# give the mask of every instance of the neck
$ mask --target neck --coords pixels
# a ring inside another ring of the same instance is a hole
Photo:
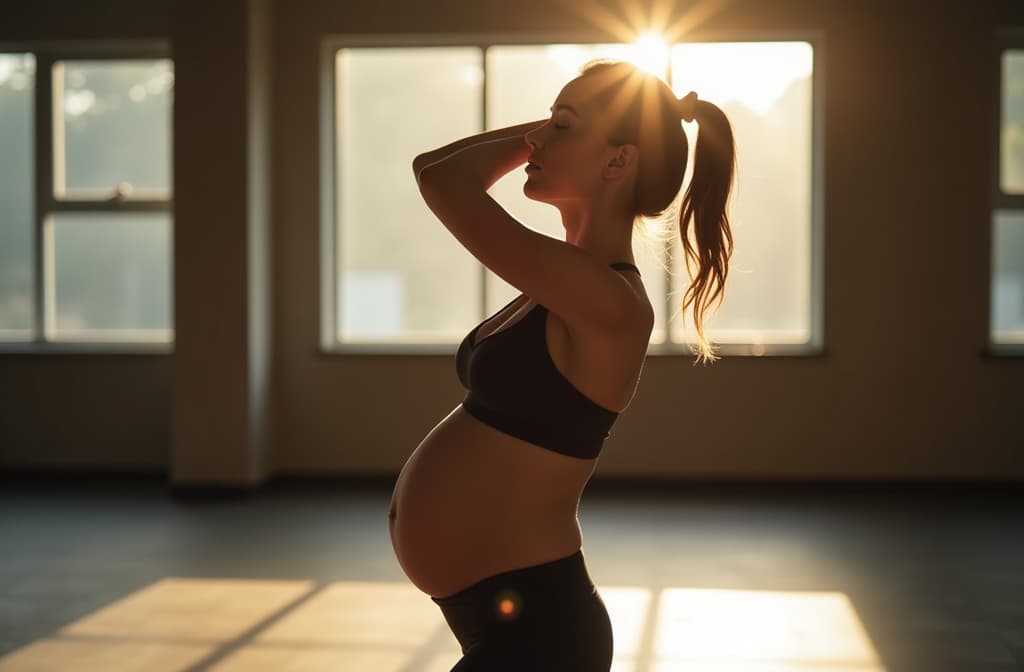
[[[610,208],[589,208],[579,203],[558,205],[562,218],[566,241],[586,251],[596,258],[608,264],[621,261],[627,261],[635,264],[633,257],[632,238],[633,217],[622,209],[617,211]]]

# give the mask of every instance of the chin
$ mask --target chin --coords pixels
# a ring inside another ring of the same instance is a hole
[[[526,197],[532,200],[544,202],[542,195],[538,191],[535,186],[531,185],[528,180],[523,186],[523,192]]]
[[[545,203],[554,204],[555,199],[536,184],[527,179],[523,186],[523,192],[526,197],[532,200]]]

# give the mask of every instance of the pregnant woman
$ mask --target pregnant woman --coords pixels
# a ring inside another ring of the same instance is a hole
[[[469,394],[419,444],[398,475],[389,513],[391,539],[399,563],[410,580],[437,603],[464,653],[451,672],[549,671],[608,672],[614,647],[610,618],[584,562],[577,507],[611,427],[635,395],[654,322],[654,311],[632,256],[632,231],[643,218],[659,216],[677,198],[686,168],[689,146],[679,120],[699,123],[693,182],[681,202],[680,230],[688,263],[692,257],[698,269],[681,308],[691,305],[699,337],[698,360],[715,361],[701,328],[703,312],[723,291],[733,244],[726,211],[735,163],[731,126],[720,109],[691,93],[680,101],[663,81],[624,61],[589,62],[560,92],[546,119],[471,136],[415,158],[413,165],[420,191],[431,210],[473,256],[523,293],[470,331],[456,354],[457,375]],[[500,177],[526,162],[524,195],[559,208],[565,232],[564,241],[537,233],[514,219],[486,193]],[[687,233],[692,219],[695,242],[691,247]]]

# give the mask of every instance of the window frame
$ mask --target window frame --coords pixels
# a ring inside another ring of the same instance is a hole
[[[570,44],[605,44],[608,39],[595,39],[594,33],[578,34],[559,32],[555,34],[529,34],[474,33],[472,37],[457,34],[416,36],[400,35],[335,35],[322,39],[320,47],[320,333],[319,353],[327,355],[370,354],[452,355],[459,343],[346,343],[338,340],[337,281],[339,273],[335,251],[338,240],[336,163],[337,129],[335,122],[338,94],[336,87],[335,55],[341,48],[480,47],[485,63],[487,49],[492,46]],[[827,357],[824,329],[824,251],[825,173],[824,150],[825,126],[824,110],[825,92],[824,84],[826,36],[820,28],[780,31],[767,30],[698,36],[687,43],[730,42],[800,41],[810,43],[813,52],[811,116],[810,291],[810,340],[803,344],[714,343],[717,353],[724,356],[780,357]],[[650,342],[647,355],[667,355],[693,357],[693,353],[685,341]],[[665,302],[667,316],[679,311],[671,294],[671,277],[666,269],[664,296],[651,298]],[[489,315],[486,300],[487,269],[481,262],[481,320]],[[486,105],[487,76],[485,71],[481,105]]]
[[[55,99],[53,66],[60,61],[139,60],[173,60],[170,42],[162,39],[106,41],[0,41],[0,54],[32,54],[35,59],[35,75],[33,109],[33,154],[34,158],[33,223],[34,322],[32,340],[0,340],[0,353],[41,354],[173,354],[175,331],[172,318],[169,341],[54,340],[56,316],[54,263],[52,239],[48,240],[47,232],[52,230],[52,216],[62,213],[169,213],[173,232],[173,178],[166,198],[149,198],[127,199],[123,201],[57,197],[55,193],[57,159],[54,153],[57,121],[54,106]],[[171,136],[173,141],[173,115]],[[173,261],[173,236],[171,253]]]
[[[1002,161],[1002,146],[1001,139],[1003,120],[1003,72],[1002,68],[1003,54],[1007,51],[1024,51],[1024,27],[1006,27],[995,30],[993,42],[993,66],[995,84],[993,94],[993,108],[994,124],[992,124],[991,181],[991,200],[989,230],[989,254],[988,275],[989,297],[987,304],[986,345],[982,352],[982,357],[1024,357],[1024,343],[998,343],[993,340],[992,323],[992,299],[994,288],[992,284],[992,270],[993,248],[995,240],[995,214],[1000,211],[1016,211],[1024,215],[1024,193],[1018,194],[1005,193],[1002,189],[1001,179]]]

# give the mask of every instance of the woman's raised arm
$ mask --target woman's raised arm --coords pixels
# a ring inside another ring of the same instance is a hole
[[[549,119],[543,119],[535,121],[524,123],[484,132],[463,138],[436,149],[417,155],[413,161],[413,171],[418,181],[420,172],[424,167],[442,160],[461,150],[476,144],[514,137],[521,137],[538,126],[546,123]]]

